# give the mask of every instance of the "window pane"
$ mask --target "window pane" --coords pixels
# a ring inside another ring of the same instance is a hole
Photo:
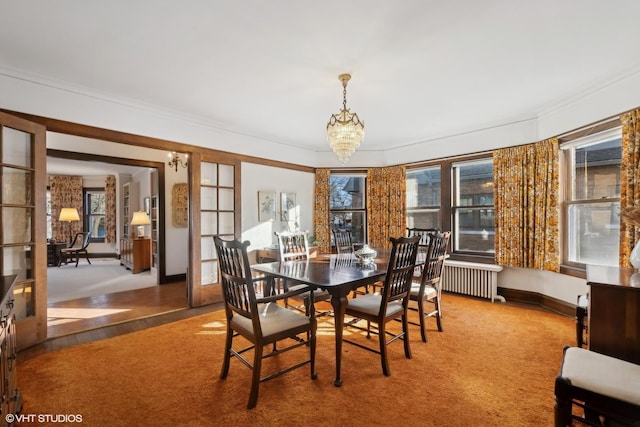
[[[3,181],[2,204],[9,204],[28,205],[32,204],[32,197],[31,185],[33,177],[31,172],[22,170],[5,167],[3,171]]]
[[[577,263],[618,266],[619,218],[620,206],[619,202],[606,203],[598,203],[570,205],[568,211],[568,231],[567,235],[568,241],[568,261]]]
[[[351,231],[353,239],[353,243],[366,243],[365,237],[366,223],[366,219],[365,212],[332,212],[331,214],[330,223],[331,227],[336,228],[346,229]]]
[[[105,229],[104,225],[105,217],[104,215],[92,215],[90,218],[90,229],[92,238],[105,238]]]
[[[620,175],[621,153],[621,139],[617,138],[599,143],[575,149],[573,200],[582,200],[620,197]]]
[[[351,209],[365,209],[365,177],[333,175],[330,178],[330,210]]]
[[[406,175],[407,197],[407,208],[435,206],[440,206],[440,197],[441,175],[439,166],[425,169],[411,171],[407,171]]]
[[[89,208],[90,210],[90,214],[105,214],[105,195],[104,191],[87,191],[88,196],[90,204]]]
[[[457,237],[455,241],[456,245],[455,250],[464,251],[494,253],[494,238],[495,234],[494,221],[494,210],[483,208],[464,208],[462,209],[457,209],[455,214],[456,234]]]
[[[439,215],[440,211],[437,209],[422,209],[420,210],[413,210],[407,212],[407,228],[440,228]]]
[[[457,182],[456,182],[458,206],[473,206],[484,205],[493,206],[493,164],[491,160],[478,162],[462,163],[455,165],[457,176]]]

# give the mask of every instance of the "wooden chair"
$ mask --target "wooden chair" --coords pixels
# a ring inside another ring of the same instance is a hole
[[[311,378],[316,380],[315,362],[317,321],[315,317],[313,291],[301,288],[286,293],[257,298],[254,290],[255,280],[252,276],[247,254],[248,240],[242,243],[237,240],[227,241],[214,235],[214,242],[220,266],[222,290],[225,307],[227,330],[224,358],[220,378],[225,380],[229,371],[231,355],[237,358],[253,371],[247,409],[256,407],[260,383],[274,378],[309,363]],[[261,365],[264,358],[272,357],[298,347],[309,348],[309,358],[283,368],[266,376],[261,376]],[[278,301],[301,293],[308,292],[308,300],[310,305],[309,316],[304,316],[279,305]],[[233,348],[233,339],[240,335],[250,342],[251,346],[237,350]],[[253,363],[243,357],[244,352],[254,349]],[[276,343],[290,338],[294,341],[284,347],[276,348]],[[265,346],[274,345],[271,352],[264,354]]]
[[[426,319],[435,316],[436,318],[438,330],[443,331],[441,316],[441,279],[449,241],[451,232],[433,232],[429,233],[427,249],[424,255],[425,260],[421,267],[422,273],[416,282],[415,275],[411,285],[410,300],[417,302],[417,308],[410,305],[409,309],[418,312],[419,319],[419,323],[409,321],[409,323],[420,326],[421,330],[422,341],[427,343]],[[425,309],[425,303],[429,303],[433,304],[433,308],[427,312]]]
[[[80,233],[76,233],[70,245],[70,247],[66,248],[60,249],[60,257],[58,265],[59,267],[64,260],[65,265],[71,260],[72,262],[75,257],[76,262],[75,267],[77,267],[79,262],[80,256],[82,254],[84,255],[89,264],[91,264],[90,260],[88,256],[88,252],[87,248],[90,244],[91,232],[82,232]]]
[[[367,320],[367,328],[363,328],[351,323],[345,323],[345,326],[354,327],[358,329],[367,331],[367,338],[370,338],[372,322],[377,326],[373,333],[378,335],[379,341],[379,350],[348,339],[343,338],[343,341],[380,355],[383,374],[388,377],[390,373],[387,352],[387,344],[401,338],[404,342],[405,357],[410,359],[411,355],[408,332],[408,311],[409,293],[418,250],[419,236],[409,237],[391,238],[392,247],[387,272],[381,294],[369,294],[347,301],[346,314],[355,318]],[[399,318],[402,322],[402,331],[396,335],[386,330],[386,323]],[[388,340],[387,336],[392,336]]]
[[[632,363],[578,347],[564,347],[563,358],[559,375],[555,378],[555,387],[554,426],[561,427],[576,425],[573,421],[578,421],[580,425],[603,426],[640,426],[640,365]]]
[[[275,232],[278,242],[280,262],[284,264],[288,261],[292,261],[309,260],[308,232],[304,231],[298,232]],[[305,292],[295,295],[292,299],[300,302],[300,304],[304,304],[304,312],[308,315],[309,304],[308,301],[309,292]],[[331,297],[327,291],[321,290],[315,290],[314,295],[315,301],[329,301]],[[283,287],[285,292],[301,288],[307,288],[307,285],[293,283],[283,280]],[[285,307],[290,307],[288,299],[285,299]],[[300,305],[291,307],[300,309]],[[321,315],[328,313],[317,313]]]
[[[354,253],[352,234],[350,230],[344,229],[339,229],[333,228],[332,232],[334,239],[334,243],[336,248],[336,252],[339,254]]]

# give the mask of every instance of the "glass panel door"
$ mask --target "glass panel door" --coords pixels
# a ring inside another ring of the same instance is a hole
[[[20,349],[44,340],[46,336],[46,220],[46,148],[44,127],[0,112],[0,177],[2,184],[2,191],[0,195],[0,247],[2,251],[0,266],[3,276],[16,275],[14,290],[14,302],[17,325],[17,344]]]

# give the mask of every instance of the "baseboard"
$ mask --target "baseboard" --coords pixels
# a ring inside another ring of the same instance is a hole
[[[186,280],[186,273],[182,273],[184,274],[168,275],[166,276],[165,281],[162,282],[162,284],[180,282],[185,282]]]
[[[564,301],[535,292],[498,287],[498,294],[503,296],[507,301],[520,302],[530,304],[534,304],[554,312],[571,317],[575,316],[575,304],[571,304]]]
[[[108,258],[119,259],[119,257],[117,253],[103,253],[93,252],[89,252],[88,255],[89,258]]]

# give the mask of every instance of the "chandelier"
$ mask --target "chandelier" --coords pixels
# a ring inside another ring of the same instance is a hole
[[[347,84],[351,77],[351,74],[342,74],[337,78],[342,82],[343,88],[343,109],[338,113],[332,115],[327,125],[327,139],[330,146],[337,155],[341,162],[345,164],[351,155],[359,146],[364,136],[364,122],[360,120],[356,113],[351,113],[346,106],[346,92]]]

